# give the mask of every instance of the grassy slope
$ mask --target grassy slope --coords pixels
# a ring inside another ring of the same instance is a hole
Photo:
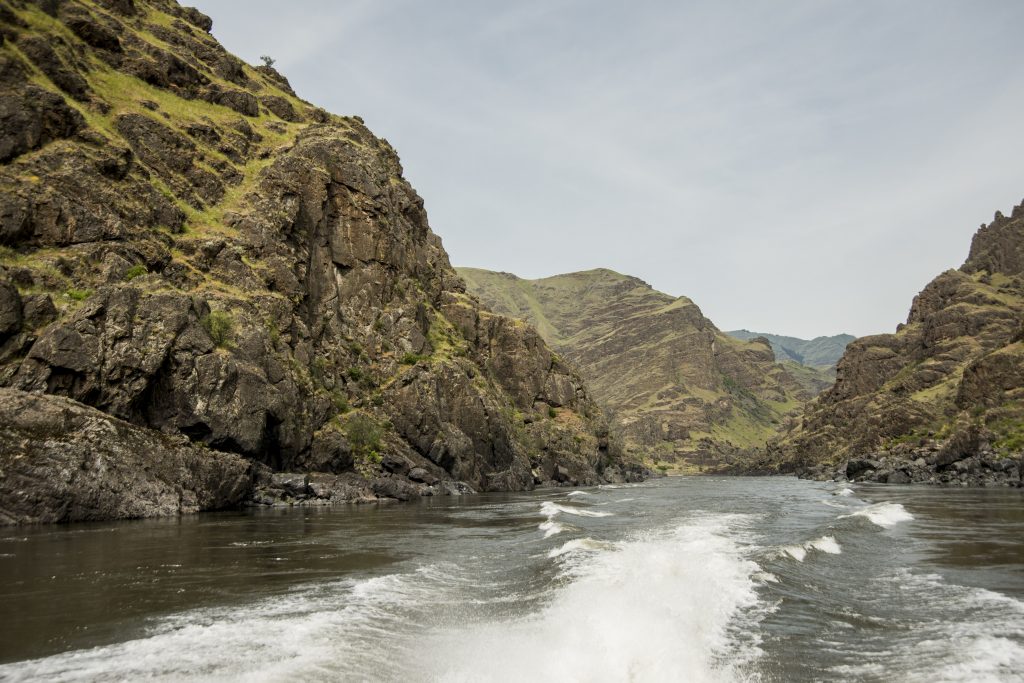
[[[580,368],[598,399],[610,408],[624,427],[632,447],[646,450],[653,461],[667,460],[673,469],[686,470],[698,462],[710,462],[706,452],[732,448],[758,448],[775,433],[784,415],[800,406],[816,386],[817,370],[774,364],[765,345],[737,340],[717,330],[688,297],[675,298],[654,290],[641,280],[603,268],[534,280],[473,268],[457,268],[470,290],[495,310],[531,321],[554,347]]]

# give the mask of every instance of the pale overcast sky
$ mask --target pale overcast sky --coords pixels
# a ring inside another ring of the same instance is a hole
[[[357,114],[398,149],[408,179],[424,198],[433,230],[441,236],[454,264],[508,271],[531,278],[600,266],[637,276],[666,293],[690,296],[717,325],[807,337],[845,332],[861,335],[893,330],[905,318],[912,298],[935,274],[963,263],[975,228],[1024,198],[1024,2],[919,0],[641,2],[585,0],[199,0],[198,7],[214,19],[213,33],[229,49],[253,64],[271,54],[300,96],[337,114]]]

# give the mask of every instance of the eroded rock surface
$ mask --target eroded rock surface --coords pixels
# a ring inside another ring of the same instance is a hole
[[[247,499],[253,487],[254,465],[242,457],[193,445],[186,439],[135,426],[65,398],[0,388],[0,523],[61,522],[151,517],[235,507]]]

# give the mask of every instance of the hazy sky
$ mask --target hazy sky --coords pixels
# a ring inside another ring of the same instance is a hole
[[[975,228],[1024,198],[1024,2],[863,0],[657,2],[578,0],[245,0],[199,0],[198,7],[214,18],[214,34],[232,51],[250,62],[271,54],[300,96],[338,114],[357,114],[398,149],[409,180],[424,198],[433,230],[441,236],[453,262],[536,277],[603,266],[640,277],[666,293],[691,296],[717,325],[808,337],[845,332],[861,335],[892,330],[905,318],[913,296],[937,273],[963,263]]]

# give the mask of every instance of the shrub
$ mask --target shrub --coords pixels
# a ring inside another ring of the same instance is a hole
[[[381,462],[382,458],[380,454],[382,430],[374,419],[364,414],[355,414],[345,424],[345,433],[352,451],[356,470],[363,476],[369,478],[374,472],[375,466]]]
[[[549,407],[548,410],[548,417],[552,419],[556,418],[557,416],[557,412],[555,408],[553,407]]]
[[[267,55],[263,55],[259,57],[265,67],[272,67],[277,61],[271,57]]]
[[[401,357],[400,362],[405,365],[414,365],[420,361],[424,360],[428,357],[423,355],[408,352]]]
[[[137,264],[128,269],[125,273],[124,278],[125,281],[130,281],[138,277],[148,274],[148,270],[145,265]]]
[[[82,301],[89,297],[93,293],[91,289],[84,289],[68,288],[65,293],[68,297],[75,301]]]
[[[332,402],[340,414],[343,414],[349,411],[350,407],[346,396],[335,389],[331,396]]]
[[[362,370],[358,367],[353,366],[348,369],[347,374],[350,379],[357,382],[361,380],[364,375]]]
[[[230,314],[224,311],[212,311],[201,319],[202,325],[218,348],[225,348],[230,345],[234,329],[234,321]]]

